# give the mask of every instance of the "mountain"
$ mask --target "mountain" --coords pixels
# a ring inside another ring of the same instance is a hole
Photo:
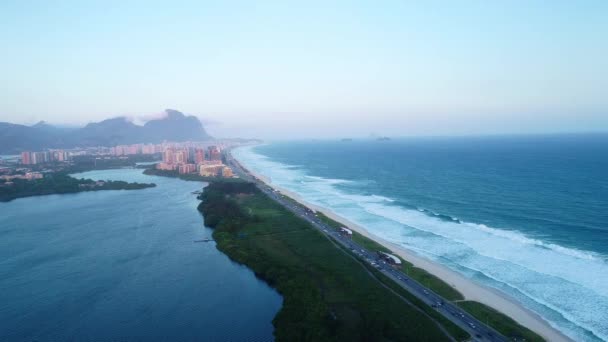
[[[200,140],[206,140],[210,138],[205,131],[203,126],[199,119],[193,116],[186,116],[180,112],[175,110],[168,109],[164,112],[168,115],[163,120],[153,120],[149,121],[143,126],[146,137],[149,141],[155,137],[164,135],[172,137],[172,140],[177,141]]]
[[[33,126],[27,126],[15,124],[0,122],[0,154],[7,153],[16,153],[25,150],[34,150],[46,146],[64,146],[67,144],[65,130],[45,124],[39,123]]]
[[[122,117],[114,118],[95,123],[90,123],[81,128],[60,128],[50,125],[43,121],[31,126],[20,125],[0,122],[0,154],[17,153],[24,150],[40,150],[46,148],[63,148],[97,146],[112,146],[122,144],[145,143],[158,143],[164,140],[173,141],[200,141],[212,139],[206,132],[201,122],[194,116],[187,116],[177,110],[167,109],[163,118],[149,121],[142,126],[137,125]]]

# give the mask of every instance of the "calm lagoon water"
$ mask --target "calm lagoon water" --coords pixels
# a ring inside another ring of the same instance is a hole
[[[198,202],[191,191],[200,189],[204,183],[182,181],[177,179],[142,175],[142,169],[94,171],[76,175],[80,177],[157,183],[157,188],[129,191],[104,191],[26,198],[0,204],[0,341],[81,341],[85,340],[108,341],[267,341],[272,340],[272,320],[282,304],[282,298],[246,268],[232,262],[211,243],[194,242],[211,235],[212,231],[204,226],[202,218],[196,209]]]

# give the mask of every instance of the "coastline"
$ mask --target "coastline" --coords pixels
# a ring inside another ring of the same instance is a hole
[[[403,259],[441,279],[450,285],[464,296],[465,300],[480,302],[510,317],[518,323],[535,332],[548,341],[573,341],[571,339],[552,326],[539,315],[533,312],[511,298],[497,290],[478,284],[458,273],[440,264],[419,256],[412,252],[402,247],[370,233],[363,227],[335,213],[329,209],[309,203],[296,193],[272,183],[268,178],[246,167],[239,161],[240,165],[252,175],[263,181],[267,185],[314,211],[320,212],[332,219],[343,224],[349,228],[389,249]]]

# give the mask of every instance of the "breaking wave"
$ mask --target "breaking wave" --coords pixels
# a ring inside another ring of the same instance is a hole
[[[235,149],[234,156],[245,166],[270,178],[273,183],[296,193],[310,203],[324,207],[364,227],[370,232],[427,258],[443,264],[473,280],[506,293],[543,317],[551,324],[575,340],[608,340],[608,264],[605,256],[590,252],[562,246],[531,237],[513,229],[494,227],[472,222],[468,222],[423,208],[408,206],[395,199],[376,194],[358,193],[348,186],[358,182],[350,180],[330,179],[306,174],[305,170],[273,161],[269,158],[256,153],[250,147]]]

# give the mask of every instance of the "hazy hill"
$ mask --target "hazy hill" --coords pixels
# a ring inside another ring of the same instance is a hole
[[[32,126],[29,126],[0,122],[0,154],[17,153],[24,150],[40,150],[44,148],[63,148],[93,146],[111,146],[121,144],[144,143],[157,143],[164,140],[175,141],[198,141],[207,140],[211,138],[206,132],[200,121],[195,116],[187,116],[178,111],[168,109],[164,118],[149,121],[142,126],[137,125],[122,117],[110,119],[95,123],[89,123],[85,127],[70,129],[54,127],[42,121]]]

